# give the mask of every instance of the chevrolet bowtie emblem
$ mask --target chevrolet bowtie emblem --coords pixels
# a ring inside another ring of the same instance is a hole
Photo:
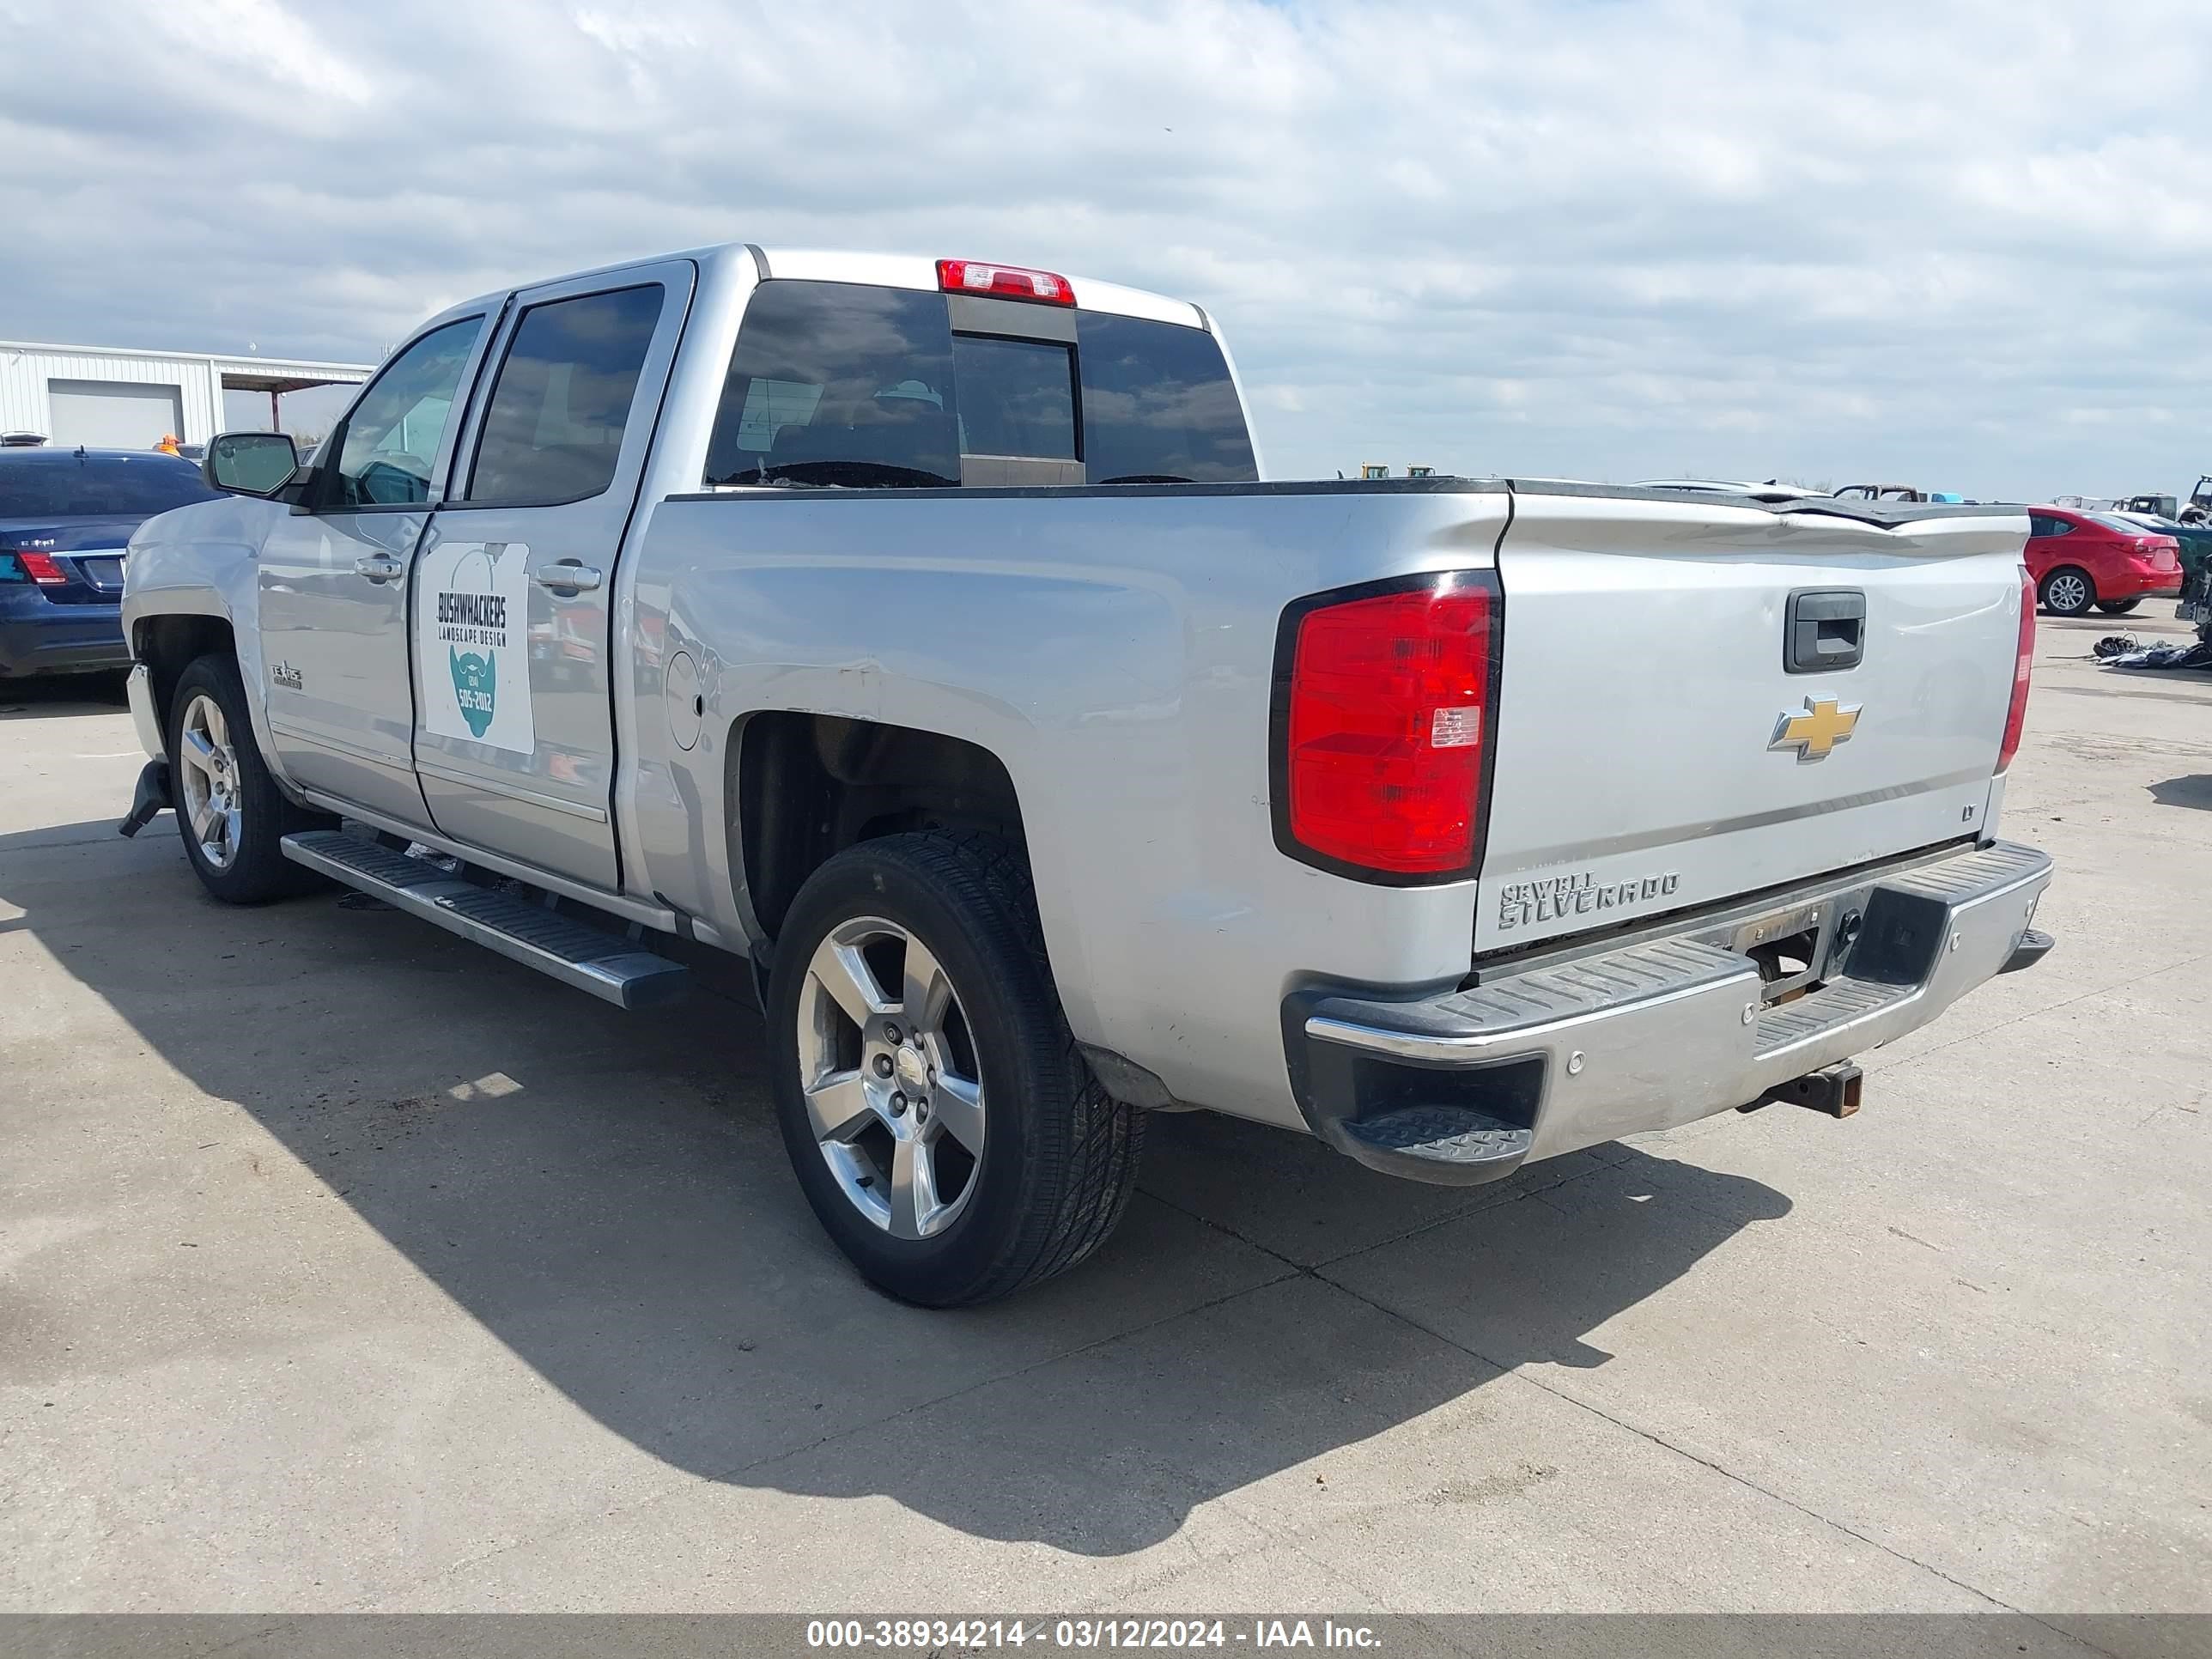
[[[1806,697],[1804,713],[1784,712],[1779,718],[1770,749],[1797,748],[1800,763],[1824,759],[1836,745],[1851,737],[1863,705],[1841,708],[1834,697]]]

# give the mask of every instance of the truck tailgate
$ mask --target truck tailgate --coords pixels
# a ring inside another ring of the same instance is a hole
[[[2018,653],[2025,514],[2013,509],[1852,515],[1619,495],[1517,493],[1498,556],[1505,616],[1494,766],[1474,942],[1483,952],[1709,902],[1984,831]],[[1855,665],[1833,665],[1850,652],[1852,610],[1862,611]],[[1789,665],[1790,634],[1808,668]]]

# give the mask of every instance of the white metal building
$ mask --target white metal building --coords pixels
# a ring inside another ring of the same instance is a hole
[[[269,427],[281,427],[280,394],[318,386],[360,384],[373,370],[366,365],[0,341],[0,432],[27,431],[44,434],[52,444],[147,450],[169,434],[185,443],[204,443],[225,426],[223,392],[252,391],[270,394]]]

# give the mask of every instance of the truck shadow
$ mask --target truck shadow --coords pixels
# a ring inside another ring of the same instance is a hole
[[[2159,781],[2149,786],[2149,793],[2157,804],[2212,810],[2212,775],[2190,775]]]
[[[1381,1178],[1279,1132],[1210,1118],[1159,1120],[1151,1176],[1116,1240],[1085,1267],[1026,1297],[969,1313],[924,1314],[868,1292],[824,1240],[790,1180],[767,1090],[760,1025],[732,963],[684,1007],[626,1016],[392,912],[341,910],[332,893],[256,911],[216,906],[191,881],[166,816],[130,843],[98,822],[0,836],[0,908],[193,1087],[252,1118],[442,1291],[598,1423],[672,1466],[714,1480],[831,1498],[880,1495],[973,1535],[1110,1556],[1171,1537],[1197,1505],[1462,1400],[1520,1364],[1603,1364],[1595,1333],[1753,1223],[1785,1215],[1790,1201],[1765,1185],[1613,1146],[1547,1194],[1491,1195],[1473,1218],[1446,1218],[1462,1201]],[[1483,1334],[1459,1346],[1386,1313],[1356,1254],[1378,1243],[1445,1328]],[[332,1379],[333,1410],[373,1419],[388,1407]],[[199,1339],[213,1359],[252,1363],[212,1328]],[[319,1304],[333,1322],[361,1317],[342,1297]],[[98,1229],[133,1225],[120,1210],[85,1218]],[[156,1187],[170,1177],[157,1161],[136,1174]],[[128,1124],[101,1135],[133,1155]],[[1392,1246],[1431,1215],[1444,1224]],[[252,1233],[250,1207],[222,1222]],[[113,1287],[125,1319],[132,1285]]]
[[[118,672],[41,676],[25,679],[0,681],[0,719],[41,719],[87,715],[112,715],[126,704],[124,676]]]

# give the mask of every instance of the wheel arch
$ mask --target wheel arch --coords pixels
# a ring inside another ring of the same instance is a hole
[[[1013,775],[1001,757],[980,743],[933,730],[860,717],[787,710],[763,710],[739,720],[725,748],[727,855],[742,906],[760,941],[771,945],[805,880],[836,854],[866,841],[920,830],[987,830],[1003,837],[1027,855],[1027,829]]]
[[[191,663],[204,655],[219,653],[237,659],[235,632],[227,615],[174,611],[140,616],[133,621],[130,643],[133,661],[148,668],[154,704],[165,738],[178,679]]]
[[[285,771],[269,721],[264,690],[265,675],[258,632],[249,619],[243,626],[223,593],[210,588],[165,589],[150,597],[161,602],[159,610],[142,601],[125,605],[126,636],[135,662],[147,665],[158,723],[166,738],[177,679],[191,661],[215,652],[229,656],[237,665],[256,744],[279,788],[300,805],[296,787]]]

